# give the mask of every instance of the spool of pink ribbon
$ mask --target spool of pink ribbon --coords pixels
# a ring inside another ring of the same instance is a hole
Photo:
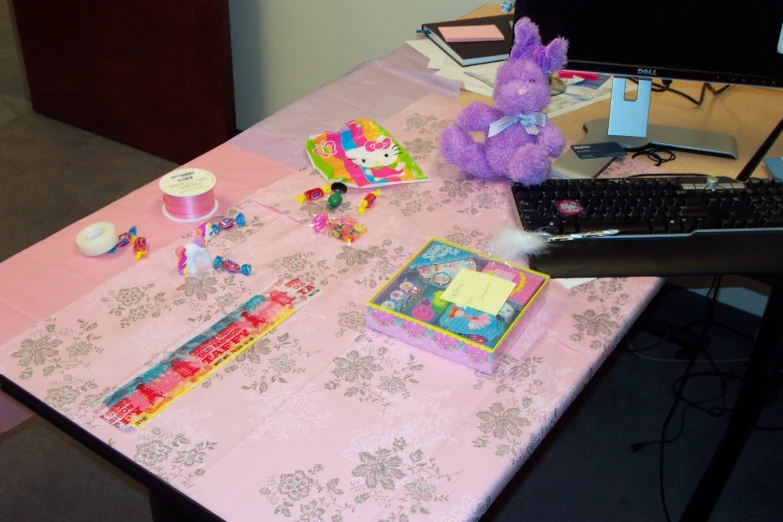
[[[163,176],[158,184],[163,194],[163,203],[162,212],[169,220],[186,223],[203,221],[213,215],[218,209],[219,205],[214,192],[216,181],[215,175],[206,170],[197,168],[187,168],[173,171]]]

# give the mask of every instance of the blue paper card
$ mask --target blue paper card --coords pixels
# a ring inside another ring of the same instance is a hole
[[[410,264],[409,268],[414,269],[419,267],[465,260],[472,259],[474,255],[461,249],[435,241]]]
[[[778,179],[783,180],[783,158],[777,158],[772,157],[764,159],[765,165],[772,175],[774,177]]]

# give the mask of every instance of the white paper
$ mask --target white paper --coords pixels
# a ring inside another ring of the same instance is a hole
[[[611,76],[603,75],[599,75],[599,82],[583,81],[576,85],[568,86],[565,92],[551,98],[550,104],[544,112],[551,118],[567,113],[610,98],[612,87]],[[629,80],[626,84],[626,93],[636,90],[638,86]],[[596,85],[600,82],[600,86]]]
[[[436,69],[440,69],[443,65],[444,58],[451,59],[444,51],[428,38],[420,38],[422,39],[410,40],[405,42],[421,54],[430,59],[428,66],[428,68]]]
[[[593,277],[591,278],[559,278],[553,279],[564,286],[568,289],[571,289],[594,280],[597,279]]]
[[[463,88],[468,91],[477,93],[486,96],[491,97],[493,93],[494,88],[481,80],[466,74],[461,70],[450,68],[445,68],[436,72],[435,74],[442,77],[456,80],[462,82]]]
[[[493,93],[497,71],[506,61],[501,61],[465,67],[461,66],[438,46],[427,37],[405,42],[430,60],[427,68],[437,70],[436,75],[461,82],[464,90],[491,97]],[[550,117],[555,117],[610,98],[612,85],[611,76],[600,74],[598,81],[586,80],[580,76],[565,80],[567,87],[565,92],[552,97],[548,108],[544,111]],[[637,86],[631,82],[626,82],[626,92],[636,91]]]

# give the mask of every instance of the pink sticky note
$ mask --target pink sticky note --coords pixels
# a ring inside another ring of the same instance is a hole
[[[446,42],[452,43],[461,42],[499,41],[504,41],[504,36],[496,25],[477,25],[473,26],[442,26],[438,28]]]

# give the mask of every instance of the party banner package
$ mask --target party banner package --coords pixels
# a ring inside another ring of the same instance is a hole
[[[496,259],[441,239],[433,238],[388,281],[369,301],[367,307],[367,326],[373,329],[487,374],[493,374],[501,356],[514,344],[544,302],[549,276]]]
[[[156,364],[133,379],[104,400],[95,413],[114,426],[124,430],[137,429],[161,412],[175,400],[186,393],[274,329],[278,325],[319,293],[319,289],[296,278],[286,279],[280,278],[261,293],[253,297],[209,328],[165,356]]]

